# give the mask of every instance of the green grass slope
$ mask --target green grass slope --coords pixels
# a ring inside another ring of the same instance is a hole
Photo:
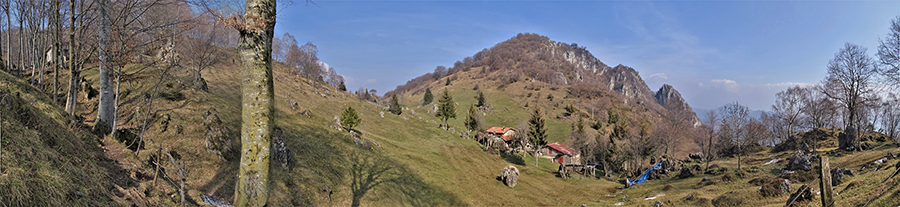
[[[0,199],[0,206],[105,206],[113,204],[109,189],[117,185],[125,186],[129,184],[128,178],[110,176],[109,172],[119,171],[103,154],[96,137],[88,133],[76,124],[70,124],[70,118],[43,93],[20,79],[14,77],[5,72],[0,71],[0,146]]]
[[[385,106],[358,100],[351,93],[339,92],[325,84],[311,82],[276,63],[275,71],[276,121],[291,152],[293,168],[285,168],[273,161],[271,174],[270,202],[271,206],[345,206],[357,203],[366,206],[575,206],[651,205],[658,200],[674,206],[713,206],[713,200],[722,196],[738,199],[741,206],[784,206],[788,194],[764,198],[750,179],[779,176],[789,153],[770,154],[765,151],[745,157],[744,168],[757,170],[724,182],[725,175],[701,175],[679,180],[671,175],[626,189],[616,189],[623,177],[607,179],[560,179],[555,173],[558,166],[540,158],[536,167],[534,157],[527,155],[502,157],[484,152],[475,141],[438,128],[438,120],[420,104],[422,93],[399,94],[405,108],[401,115],[390,114]],[[189,205],[202,205],[201,195],[211,195],[231,201],[238,167],[237,159],[223,160],[205,150],[203,115],[208,110],[220,116],[235,147],[239,149],[240,101],[239,70],[231,54],[203,74],[209,84],[210,92],[192,91],[187,70],[172,70],[161,82],[159,92],[184,94],[184,99],[155,99],[153,106],[153,118],[146,134],[147,150],[137,154],[124,149],[124,144],[106,140],[107,153],[129,171],[153,177],[155,171],[146,163],[159,148],[178,153],[186,165]],[[500,90],[492,82],[474,79],[474,74],[461,73],[448,87],[441,81],[429,85],[436,97],[446,86],[458,104],[457,118],[450,120],[450,127],[463,132],[462,122],[469,105],[475,102],[474,86],[478,83],[493,108],[483,116],[487,125],[519,127],[536,103],[545,108],[551,142],[566,142],[576,118],[561,116],[566,105],[589,101],[566,98],[566,90],[537,82],[517,81]],[[882,181],[895,169],[890,167],[850,177],[834,191],[844,197],[837,197],[841,206],[853,205],[875,198],[874,205],[883,206],[896,204],[896,185],[882,185]],[[161,75],[158,69],[131,66],[125,71],[145,78],[140,81],[122,83],[123,93],[119,116],[121,128],[139,126],[147,106],[143,94],[152,90]],[[334,127],[335,118],[346,106],[358,110],[363,121],[358,128],[364,140],[379,143],[372,151],[356,145],[348,133]],[[176,189],[143,177],[135,188],[145,193],[150,204],[173,205]],[[896,145],[888,145],[870,152],[834,157],[832,163],[850,160],[846,165],[855,170],[890,151],[896,152]],[[512,189],[496,179],[507,164],[517,166],[521,173],[518,185]],[[79,113],[91,120],[95,115],[96,99],[80,98]],[[737,164],[735,158],[722,158],[711,163],[734,170]],[[634,116],[643,113],[621,105],[611,104],[625,116]],[[710,185],[699,184],[704,176],[720,182]],[[88,79],[96,80],[97,71],[85,72]],[[125,205],[143,203],[115,198]],[[780,160],[777,164],[762,165],[772,159]],[[793,183],[794,191],[802,185],[799,181]],[[883,166],[892,166],[898,161],[892,160]],[[684,200],[689,195],[694,195],[697,200]],[[290,106],[291,100],[297,103],[297,109]],[[816,206],[816,202],[807,202],[803,205]],[[599,130],[607,134],[608,125]],[[868,192],[880,192],[877,198]],[[590,114],[584,108],[579,113]],[[555,100],[546,99],[551,93]]]

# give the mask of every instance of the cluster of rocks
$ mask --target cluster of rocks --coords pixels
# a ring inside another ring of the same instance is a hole
[[[788,159],[788,163],[785,167],[785,170],[794,171],[801,170],[808,171],[812,169],[812,162],[818,159],[816,155],[810,153],[806,153],[802,151],[798,151],[795,155]]]

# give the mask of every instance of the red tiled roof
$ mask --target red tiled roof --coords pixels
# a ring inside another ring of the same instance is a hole
[[[568,155],[573,156],[581,153],[569,147],[564,145],[557,142],[554,143],[549,144],[545,146],[544,147],[544,148],[549,147],[554,149],[555,150]]]
[[[514,139],[514,137],[513,136],[505,135],[501,137],[504,141],[510,141]]]
[[[510,130],[516,131],[511,127],[493,127],[489,129],[485,132],[490,133],[503,134]]]

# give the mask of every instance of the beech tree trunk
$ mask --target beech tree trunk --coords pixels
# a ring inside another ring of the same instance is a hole
[[[80,72],[76,70],[75,57],[75,52],[78,48],[78,42],[75,38],[75,34],[76,30],[75,25],[75,7],[76,1],[71,1],[69,5],[70,6],[69,31],[69,56],[68,61],[68,65],[70,73],[70,77],[67,96],[66,104],[65,109],[67,113],[71,116],[75,117],[75,111],[77,103],[78,87],[80,82],[79,80]]]
[[[109,67],[110,63],[108,51],[108,44],[110,41],[109,33],[111,24],[109,16],[109,8],[110,0],[100,0],[99,9],[99,51],[99,55],[100,63],[99,67],[100,75],[100,100],[98,108],[98,118],[96,124],[106,124],[110,129],[114,131],[113,119],[115,118],[114,106],[115,102],[112,91],[112,76],[113,74]]]
[[[54,105],[59,103],[58,93],[59,87],[59,71],[60,65],[63,61],[60,57],[61,52],[60,51],[60,12],[61,8],[60,4],[60,0],[54,0],[53,12],[54,24],[54,42],[52,54],[55,63],[54,66],[53,96]]]
[[[244,19],[243,25],[237,25],[240,35],[238,48],[241,61],[242,116],[241,139],[242,146],[240,166],[235,193],[235,206],[265,206],[268,198],[268,179],[270,159],[269,149],[274,122],[274,96],[273,73],[271,59],[271,49],[274,32],[276,9],[276,0],[246,0]]]

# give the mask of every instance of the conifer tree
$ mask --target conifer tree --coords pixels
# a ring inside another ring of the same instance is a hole
[[[545,120],[542,116],[540,107],[538,104],[535,108],[529,121],[529,130],[528,134],[529,136],[529,140],[534,144],[535,148],[535,160],[536,158],[535,166],[537,166],[537,153],[542,146],[547,144],[546,138],[547,136],[547,130],[545,126]]]
[[[427,105],[431,103],[432,103],[433,99],[433,95],[430,89],[431,88],[426,88],[426,91],[423,98],[423,105]]]
[[[485,100],[485,96],[484,96],[483,92],[479,91],[477,94],[476,98],[477,102],[476,106],[479,107],[481,107],[485,105],[486,104]]]
[[[480,117],[479,117],[475,106],[474,105],[470,105],[466,119],[464,123],[466,127],[469,132],[478,131],[481,125],[480,121]]]
[[[389,111],[394,114],[396,115],[400,115],[402,112],[400,104],[399,106],[399,101],[396,95],[396,93],[393,93],[390,105]]]
[[[435,116],[439,118],[444,122],[444,126],[447,126],[447,121],[451,118],[456,118],[456,108],[452,97],[449,93],[449,91],[445,88],[441,97],[438,101],[439,101],[439,108],[435,115]]]
[[[352,107],[348,106],[348,108],[343,111],[341,115],[341,125],[345,130],[350,131],[361,123],[361,118],[360,118],[358,113]]]

